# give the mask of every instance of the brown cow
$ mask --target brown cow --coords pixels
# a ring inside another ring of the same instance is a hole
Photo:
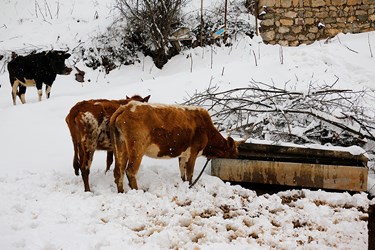
[[[136,177],[143,155],[155,158],[171,158],[178,157],[181,177],[183,181],[188,180],[191,184],[196,158],[201,155],[211,158],[217,157],[224,158],[237,158],[238,152],[237,148],[239,142],[235,142],[230,136],[226,140],[215,127],[207,110],[196,107],[171,105],[149,104],[133,101],[128,104],[119,108],[111,117],[110,124],[111,135],[114,148],[115,160],[115,168],[114,172],[115,182],[117,184],[118,192],[123,192],[123,177],[125,169],[127,177],[129,181],[129,186],[134,189],[138,189]]]
[[[81,170],[85,191],[90,191],[88,176],[89,176],[90,168],[95,150],[107,150],[107,161],[106,172],[108,171],[113,161],[113,150],[110,138],[108,125],[111,115],[115,112],[117,108],[128,103],[129,101],[134,100],[142,102],[146,102],[149,100],[150,96],[143,98],[137,95],[133,96],[133,97],[121,100],[109,100],[103,99],[82,101],[73,106],[66,118],[66,121],[70,131],[74,148],[74,153],[73,166],[75,170],[75,174],[79,176],[79,169]]]

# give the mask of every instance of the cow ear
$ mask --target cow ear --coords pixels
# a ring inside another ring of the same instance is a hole
[[[131,98],[126,95],[126,99],[130,99]]]
[[[236,144],[233,138],[232,137],[228,137],[227,139],[228,145],[231,149],[232,148],[236,146]]]
[[[65,53],[64,58],[67,59],[72,55],[68,53]]]
[[[144,98],[143,99],[144,102],[148,102],[150,97],[150,95],[149,95]]]

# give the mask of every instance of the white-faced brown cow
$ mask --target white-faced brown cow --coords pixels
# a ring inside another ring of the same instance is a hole
[[[136,100],[142,102],[146,102],[149,100],[150,96],[143,98],[137,95],[133,96],[133,97],[121,100],[109,100],[103,99],[82,101],[73,106],[66,118],[66,121],[69,128],[73,143],[74,149],[73,167],[77,176],[79,175],[79,169],[81,172],[85,191],[90,191],[89,182],[89,173],[95,150],[106,150],[107,152],[106,172],[108,171],[113,161],[113,150],[108,126],[111,115],[116,111],[116,109],[132,100]]]
[[[114,145],[115,161],[114,177],[119,192],[123,192],[123,179],[125,169],[130,188],[138,189],[136,178],[137,173],[144,155],[155,158],[171,158],[178,157],[180,172],[182,180],[192,182],[194,167],[196,158],[201,155],[211,158],[217,157],[222,158],[237,158],[238,153],[237,144],[230,136],[226,140],[215,127],[207,110],[196,107],[171,105],[149,104],[133,101],[128,104],[119,108],[111,117],[110,126],[112,141]]]

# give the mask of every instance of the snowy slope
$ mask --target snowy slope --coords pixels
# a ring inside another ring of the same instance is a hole
[[[26,95],[27,104],[12,106],[8,75],[4,67],[11,51],[23,52],[35,49],[58,49],[73,48],[81,42],[89,44],[94,36],[105,30],[116,18],[112,1],[11,1],[0,2],[2,13],[0,17],[0,54],[6,54],[0,65],[0,189],[0,248],[5,249],[152,249],[182,248],[187,249],[226,249],[231,246],[240,249],[365,249],[367,245],[367,224],[365,211],[369,203],[366,194],[329,193],[324,191],[294,190],[272,195],[257,196],[255,192],[227,184],[209,174],[209,168],[196,186],[190,190],[180,179],[176,160],[155,160],[144,158],[137,179],[142,190],[137,191],[126,189],[124,194],[117,194],[111,171],[105,175],[105,152],[96,152],[90,176],[92,193],[84,193],[82,179],[74,175],[72,164],[73,149],[68,129],[64,119],[72,105],[83,99],[102,98],[116,99],[135,94],[151,95],[151,101],[161,103],[181,103],[184,98],[213,84],[220,85],[222,89],[244,86],[252,79],[281,86],[288,81],[302,91],[310,82],[333,83],[339,78],[336,87],[356,89],[375,88],[375,59],[370,56],[368,39],[375,50],[375,32],[352,35],[341,35],[327,43],[323,41],[296,48],[283,48],[284,63],[280,62],[280,47],[264,45],[259,37],[252,39],[239,37],[233,47],[195,48],[172,58],[161,71],[154,66],[151,59],[140,55],[141,63],[114,70],[109,75],[86,68],[81,61],[78,66],[86,71],[86,83],[75,82],[74,75],[58,76],[53,86],[50,99],[37,102],[36,88],[28,88]],[[195,177],[204,165],[204,157],[197,160]],[[199,7],[198,0],[188,8]],[[254,60],[253,52],[257,55],[257,67]]]

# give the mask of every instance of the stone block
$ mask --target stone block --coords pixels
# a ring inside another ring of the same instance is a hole
[[[292,0],[292,6],[295,7],[303,7],[303,1],[301,0]]]
[[[326,6],[326,4],[327,4],[325,0],[312,0],[311,3],[311,7],[319,7]]]
[[[337,23],[344,23],[348,20],[344,17],[340,17],[336,19],[337,21]]]
[[[374,21],[375,21],[375,14],[369,16],[369,20]]]
[[[264,20],[267,19],[271,19],[275,17],[275,14],[271,13],[268,13],[264,15],[262,19]]]
[[[293,26],[292,28],[292,32],[298,34],[302,31],[302,26]]]
[[[331,4],[334,6],[341,6],[345,4],[346,4],[346,0],[331,0]]]
[[[289,46],[291,46],[295,47],[301,44],[300,43],[298,40],[293,40],[295,41],[290,41],[289,44]]]
[[[280,21],[281,25],[286,26],[292,26],[294,23],[292,19],[280,19]]]
[[[267,19],[260,22],[261,26],[273,26],[275,24],[275,20],[273,18],[271,19]]]
[[[306,35],[307,39],[310,40],[315,40],[316,39],[316,35],[312,33],[310,33]]]
[[[338,8],[334,6],[330,6],[327,8],[331,11],[338,11]]]
[[[295,20],[295,24],[298,25],[304,25],[304,23],[305,23],[303,18],[296,18]]]
[[[303,0],[303,6],[307,7],[311,7],[311,0]]]
[[[304,11],[304,16],[305,18],[309,18],[314,16],[314,13],[311,11],[306,11],[305,13]]]
[[[278,32],[282,34],[287,33],[290,31],[290,28],[284,26],[280,26],[282,27],[279,27]]]
[[[305,24],[307,25],[311,25],[315,23],[315,19],[313,18],[305,18]]]
[[[362,15],[367,15],[367,11],[363,10],[356,10],[355,13],[355,15],[359,16]]]
[[[337,11],[330,11],[329,13],[329,17],[337,17],[338,15]]]
[[[285,39],[289,41],[295,40],[296,38],[296,36],[295,35],[287,34],[289,35],[285,35],[284,38]]]
[[[279,45],[284,46],[288,46],[289,45],[289,41],[285,40],[279,40],[278,43]]]
[[[292,5],[292,0],[280,0],[281,7],[286,8],[290,8]]]
[[[356,5],[360,5],[362,0],[347,0],[347,5],[352,6]]]
[[[347,6],[344,8],[344,12],[348,14],[346,15],[354,15],[354,11],[353,6]]]
[[[338,22],[337,21],[337,19],[333,17],[328,17],[324,19],[324,23],[326,24],[330,24]]]
[[[314,43],[316,41],[314,40],[312,41],[305,41],[304,44],[308,45]]]
[[[300,41],[304,41],[308,40],[306,36],[302,34],[301,34],[297,36],[298,40]]]
[[[329,13],[325,11],[321,12],[317,12],[315,16],[318,18],[323,19],[329,17]]]
[[[370,27],[370,23],[362,23],[358,25],[359,29],[363,32],[366,32],[366,29],[367,31]]]
[[[271,41],[265,41],[263,40],[264,43],[267,44],[275,45],[276,43],[277,42],[273,40]]]
[[[263,41],[271,41],[275,39],[275,35],[276,35],[275,31],[271,30],[272,31],[269,31],[261,33],[261,38],[262,36]]]
[[[283,16],[287,18],[296,18],[297,17],[297,13],[293,11],[289,11],[285,13],[284,14]]]
[[[332,29],[326,29],[324,30],[325,34],[329,37],[333,37],[340,33],[342,31],[338,29],[330,28]]]
[[[367,15],[359,15],[357,16],[357,20],[360,22],[368,22],[369,18],[370,17],[366,14]]]
[[[357,17],[356,19],[356,16],[350,16],[349,18],[348,16],[347,22],[352,23],[355,21],[356,21]]]
[[[308,30],[310,33],[316,33],[320,30],[315,26],[310,27]]]
[[[266,6],[271,7],[275,6],[275,0],[259,0],[259,6]]]

